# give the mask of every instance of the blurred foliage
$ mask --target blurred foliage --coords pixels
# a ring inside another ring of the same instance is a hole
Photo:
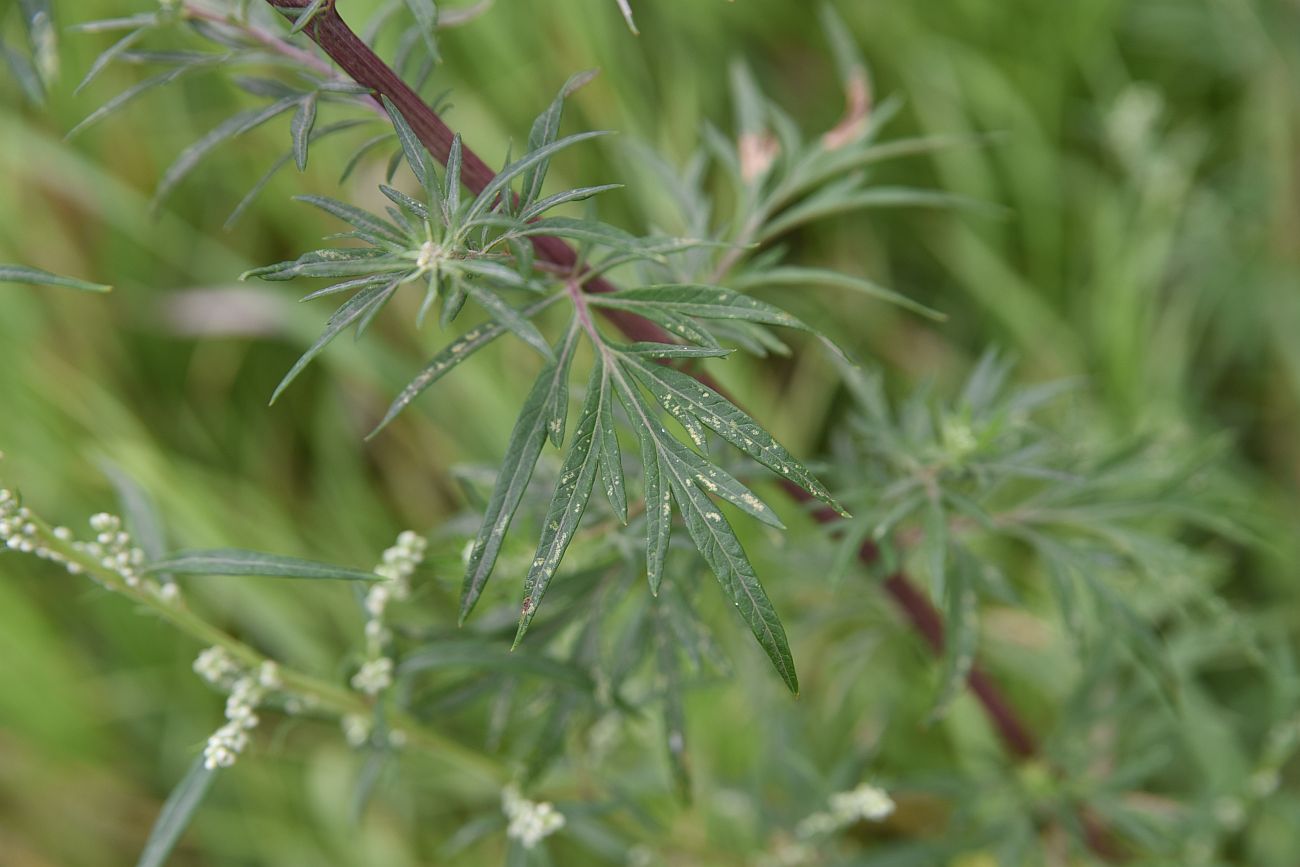
[[[549,773],[544,791],[570,818],[551,848],[555,864],[636,862],[627,839],[670,839],[725,865],[796,847],[791,831],[813,806],[867,774],[888,783],[900,807],[885,825],[854,828],[839,864],[1088,864],[1053,827],[1077,821],[1079,803],[1168,863],[1286,864],[1300,862],[1300,803],[1292,754],[1297,707],[1295,582],[1300,374],[1300,186],[1297,182],[1300,11],[1286,0],[844,1],[836,3],[872,65],[874,93],[903,99],[892,135],[958,136],[965,144],[872,169],[875,181],[936,188],[1005,208],[1004,217],[952,211],[876,212],[803,227],[786,239],[788,260],[870,278],[948,315],[942,324],[834,288],[758,289],[880,368],[877,384],[856,391],[823,354],[728,362],[719,378],[797,456],[825,452],[836,487],[862,517],[899,512],[864,483],[882,458],[949,466],[958,528],[990,509],[1020,508],[1035,492],[963,473],[973,454],[1015,464],[1015,425],[989,433],[957,396],[991,345],[1015,359],[1019,387],[1077,377],[1076,387],[1035,414],[1059,450],[1033,457],[1033,470],[1082,478],[1077,497],[1121,544],[1161,560],[1160,581],[1142,580],[1141,560],[1053,568],[1051,543],[979,533],[958,554],[899,544],[898,557],[924,579],[936,557],[969,559],[1001,570],[976,569],[979,654],[1048,742],[1044,759],[1019,766],[1002,754],[972,698],[948,690],[958,657],[936,665],[866,573],[795,514],[790,542],[753,527],[741,534],[785,620],[802,676],[801,698],[790,700],[740,627],[720,630],[714,646],[656,664],[690,679],[683,706],[615,728],[586,703],[554,730],[512,743],[459,678],[437,671],[426,685],[426,711],[458,739],[521,756],[581,745]],[[114,504],[107,459],[153,494],[174,540],[189,547],[244,546],[341,563],[366,564],[406,525],[435,539],[415,602],[452,629],[462,547],[475,531],[483,472],[497,462],[529,382],[510,375],[533,351],[517,343],[488,347],[370,444],[362,440],[436,338],[379,320],[362,342],[337,341],[271,410],[265,400],[320,328],[319,315],[280,289],[236,287],[237,274],[306,249],[334,225],[289,199],[310,192],[381,208],[382,160],[336,182],[349,150],[330,140],[315,145],[304,176],[282,171],[230,232],[220,229],[233,207],[290,145],[286,119],[250,131],[185,178],[155,216],[152,194],[178,153],[256,99],[217,78],[183,78],[67,142],[64,133],[147,71],[112,64],[76,96],[72,88],[114,36],[66,32],[76,22],[148,11],[148,3],[21,3],[0,5],[8,75],[0,76],[0,259],[116,286],[109,296],[5,285],[0,330],[0,442],[4,472],[43,513],[67,521]],[[623,133],[554,160],[554,189],[618,181],[628,186],[603,200],[601,218],[636,231],[678,231],[684,217],[643,146],[685,165],[706,122],[730,130],[732,61],[743,58],[766,91],[807,129],[831,128],[844,111],[839,75],[807,4],[790,0],[640,0],[634,37],[611,0],[502,1],[442,36],[427,96],[448,91],[448,121],[494,166],[573,71],[600,66],[603,74],[571,99],[568,130],[613,129]],[[0,556],[0,860],[17,866],[131,863],[166,795],[220,718],[221,702],[188,670],[197,648],[186,638],[50,567]],[[351,821],[362,763],[330,727],[284,722],[215,786],[175,864],[500,864],[499,794],[411,749],[399,774],[384,769],[363,821]],[[231,577],[189,591],[235,635],[296,666],[341,678],[335,648],[355,645],[362,621],[347,587],[300,588]],[[643,596],[611,615],[637,637],[670,605],[724,623],[722,600],[680,592],[673,580],[656,603]],[[551,592],[604,601],[635,580],[592,556]],[[685,727],[695,804],[676,800],[663,726]],[[1065,596],[1116,612],[1077,632],[1061,617]],[[555,652],[620,660],[619,642],[562,641]],[[917,406],[894,454],[879,447],[908,398]],[[894,538],[943,524],[921,506]],[[1136,444],[1108,464],[1092,443]],[[525,717],[543,705],[527,691],[515,700]],[[572,686],[538,685],[549,706]],[[350,21],[381,3],[342,3]],[[509,615],[481,627],[514,630]],[[506,552],[525,568],[530,550]]]

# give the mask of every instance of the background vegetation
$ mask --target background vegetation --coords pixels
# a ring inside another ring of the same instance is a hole
[[[906,395],[925,382],[952,394],[991,345],[1016,358],[1021,381],[1085,377],[1074,405],[1093,432],[1173,442],[1215,440],[1248,544],[1219,544],[1209,579],[1230,603],[1165,636],[1190,688],[1174,701],[1170,774],[1213,823],[1262,760],[1272,723],[1300,709],[1291,652],[1300,629],[1296,565],[1300,334],[1300,9],[1286,0],[933,0],[923,3],[855,0],[837,4],[872,62],[877,93],[905,99],[895,133],[992,134],[989,141],[883,167],[884,178],[938,187],[1006,207],[1006,216],[892,211],[820,224],[797,237],[795,254],[873,278],[949,314],[939,325],[865,298],[810,290],[780,300],[882,370],[889,392]],[[244,97],[219,79],[194,79],[156,94],[68,144],[63,133],[141,71],[111,67],[80,97],[59,85],[45,109],[30,105],[13,79],[0,77],[0,258],[115,284],[109,297],[5,287],[0,323],[0,442],[4,470],[46,514],[68,521],[114,505],[101,463],[109,459],[154,494],[176,539],[195,548],[230,544],[364,566],[406,525],[441,539],[427,575],[452,621],[460,546],[475,520],[455,480],[465,468],[497,462],[527,383],[511,376],[527,347],[500,345],[461,369],[374,443],[364,436],[427,348],[396,318],[356,344],[342,340],[271,410],[266,396],[319,328],[322,310],[295,304],[296,290],[233,283],[246,268],[292,256],[335,227],[288,196],[335,192],[343,150],[315,149],[305,179],[284,172],[232,232],[220,228],[231,208],[287,145],[283,124],[254,131],[205,166],[154,216],[148,200],[174,155],[242,104]],[[1009,810],[1031,813],[1051,783],[1004,758],[969,697],[927,727],[937,668],[864,572],[827,585],[806,547],[753,533],[750,548],[785,619],[806,679],[803,697],[790,700],[740,627],[721,630],[738,675],[692,691],[688,711],[696,805],[677,805],[661,754],[631,736],[621,743],[624,794],[646,825],[715,853],[709,863],[740,863],[807,811],[807,778],[821,774],[848,788],[862,766],[913,795],[871,840],[883,854],[853,864],[1000,863],[1003,840],[967,848],[960,862],[910,844],[941,839],[951,818],[938,802],[954,766]],[[790,0],[641,0],[633,38],[612,2],[499,0],[492,12],[443,36],[439,86],[451,89],[449,122],[494,165],[571,72],[598,65],[603,75],[573,98],[566,127],[616,129],[623,134],[563,155],[553,170],[555,187],[628,181],[601,209],[614,224],[665,211],[659,184],[634,155],[641,141],[685,160],[705,119],[726,126],[728,61],[745,57],[771,95],[813,130],[832,126],[843,107],[835,71],[807,4]],[[50,568],[0,557],[0,862],[18,867],[131,863],[165,794],[220,718],[221,701],[188,671],[197,648],[162,625]],[[348,819],[359,759],[324,727],[285,725],[216,787],[176,863],[268,865],[498,863],[500,839],[447,853],[450,834],[496,806],[496,796],[414,752],[358,828]],[[277,656],[326,672],[361,628],[352,593],[230,580],[195,591],[235,632]],[[1058,701],[1087,667],[1047,600],[986,608],[982,653],[1045,737],[1070,742]],[[827,357],[809,351],[779,362],[737,361],[720,372],[739,400],[798,454],[819,454],[848,397]],[[1290,864],[1300,859],[1300,797],[1285,766],[1280,790],[1223,831],[1223,863]],[[586,863],[620,848],[577,822],[558,863]],[[108,37],[62,34],[65,83],[77,80]],[[63,25],[142,10],[147,3],[89,0],[63,6]],[[565,768],[555,799],[580,798],[601,774],[596,760]],[[371,202],[377,168],[348,181],[346,199]],[[446,728],[481,743],[481,718],[449,715]]]

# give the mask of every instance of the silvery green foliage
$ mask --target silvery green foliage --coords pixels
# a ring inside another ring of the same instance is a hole
[[[338,335],[353,326],[360,333],[403,286],[412,285],[423,295],[417,326],[438,303],[444,328],[456,321],[470,300],[488,317],[442,349],[394,402],[380,426],[388,423],[423,391],[484,346],[509,332],[536,350],[545,362],[520,412],[480,530],[469,554],[461,604],[461,620],[474,608],[492,571],[546,442],[564,447],[568,425],[571,368],[581,343],[589,344],[595,360],[525,585],[516,644],[523,638],[580,524],[598,477],[604,495],[623,523],[630,519],[619,427],[631,431],[641,451],[645,550],[650,588],[658,592],[675,504],[691,539],[790,689],[797,692],[797,678],[783,627],[728,519],[710,497],[715,497],[772,526],[783,526],[772,508],[707,455],[706,428],[776,474],[839,510],[822,483],[753,419],[709,386],[659,363],[662,359],[724,357],[725,326],[735,322],[756,336],[765,325],[812,330],[801,321],[771,305],[717,284],[655,283],[587,297],[581,284],[616,268],[640,264],[669,268],[672,256],[696,243],[657,237],[637,237],[597,220],[549,216],[556,206],[589,198],[610,186],[580,188],[542,197],[547,165],[557,152],[595,137],[593,132],[558,138],[559,115],[572,81],[534,126],[530,150],[498,173],[475,197],[462,195],[460,139],[453,142],[445,173],[441,173],[394,106],[387,105],[422,195],[417,199],[387,185],[380,188],[393,204],[385,218],[333,199],[307,196],[307,201],[351,225],[344,238],[362,245],[322,249],[245,275],[274,281],[314,276],[338,281],[307,296],[347,295],[319,339],[286,375],[275,397]],[[603,309],[634,313],[692,341],[675,345],[619,343],[597,324],[592,313]],[[541,235],[579,243],[586,270],[576,275],[558,275],[538,266],[530,241]],[[570,320],[553,343],[531,320],[561,300],[571,308]],[[665,427],[664,413],[681,424],[687,441]]]
[[[1285,648],[1235,622],[1212,590],[1222,563],[1186,537],[1240,538],[1230,494],[1199,444],[1132,441],[1095,446],[1046,424],[1062,388],[1010,389],[1008,366],[989,355],[956,399],[942,401],[923,389],[895,410],[880,382],[844,364],[854,408],[823,481],[738,405],[672,363],[704,370],[736,351],[786,355],[789,335],[821,334],[766,299],[776,290],[816,286],[866,294],[936,319],[940,315],[864,277],[788,262],[780,240],[812,222],[867,208],[971,206],[941,192],[876,185],[869,171],[879,163],[952,145],[949,139],[880,140],[897,102],[874,103],[867,67],[829,10],[824,19],[848,104],[842,123],[810,138],[740,64],[733,69],[734,130],[703,129],[701,148],[681,167],[641,150],[635,164],[671,194],[672,229],[644,232],[599,221],[593,206],[613,182],[546,192],[550,159],[601,134],[559,135],[565,99],[586,77],[576,76],[535,122],[525,150],[475,194],[462,185],[459,138],[442,170],[394,107],[339,77],[303,34],[329,4],[315,1],[288,21],[258,3],[209,8],[180,0],[143,14],[84,26],[117,39],[85,73],[83,88],[113,62],[161,69],[91,112],[81,130],[181,76],[238,68],[234,83],[257,101],[184,150],[158,184],[161,202],[217,147],[278,118],[289,127],[285,153],[234,211],[236,218],[281,167],[307,168],[315,141],[377,124],[340,173],[377,154],[387,156],[384,214],[319,194],[300,198],[348,225],[332,245],[245,275],[271,281],[325,279],[307,298],[339,301],[322,332],[275,389],[273,400],[343,332],[362,334],[401,292],[418,296],[417,329],[435,317],[448,337],[378,420],[381,429],[484,346],[516,339],[532,351],[518,416],[500,466],[463,476],[471,506],[458,618],[465,627],[429,625],[405,600],[426,543],[405,533],[373,572],[227,548],[165,554],[160,542],[136,546],[118,518],[100,516],[90,543],[44,527],[12,494],[0,492],[0,536],[9,549],[36,554],[186,620],[176,578],[237,575],[355,581],[363,626],[345,680],[317,693],[284,690],[276,669],[206,654],[195,669],[229,695],[224,723],[166,806],[141,863],[161,863],[216,773],[249,746],[257,708],[323,697],[367,763],[356,787],[359,812],[410,732],[393,721],[434,728],[450,714],[490,702],[483,740],[492,755],[507,744],[524,786],[535,785],[578,733],[597,755],[627,721],[656,713],[672,780],[683,800],[692,795],[685,696],[732,672],[702,608],[710,572],[791,691],[799,684],[784,628],[731,521],[740,513],[776,530],[783,520],[753,489],[775,478],[851,519],[832,530],[832,577],[850,570],[865,541],[879,547],[881,570],[905,563],[929,578],[932,598],[949,616],[943,668],[927,705],[931,719],[949,709],[969,675],[988,606],[1027,607],[1048,587],[1084,659],[1046,753],[1051,769],[955,771],[931,784],[980,821],[958,822],[947,840],[899,846],[902,863],[937,863],[997,841],[1006,863],[1016,863],[1036,844],[1045,815],[1080,837],[1078,805],[1101,812],[1174,863],[1209,863],[1267,795],[1296,745],[1294,669]],[[862,778],[868,761],[851,742],[828,768],[779,765],[771,778],[800,808],[751,813],[774,833],[758,864],[858,854],[849,827],[884,820],[896,806],[890,794]],[[1276,708],[1260,745],[1214,741],[1231,709],[1179,703],[1213,664],[1250,655],[1270,661]],[[391,0],[378,10],[366,38],[397,37],[392,67],[425,91],[438,61],[437,30],[487,6],[441,11],[429,0]],[[484,805],[486,824],[531,850],[573,825],[622,859],[630,840],[589,816],[564,814],[507,786],[502,806]],[[1187,788],[1176,770],[1213,754],[1223,785],[1171,818],[1136,809],[1129,794]],[[5,47],[6,57],[33,96],[53,70],[46,5],[21,3],[36,65]],[[675,342],[624,342],[598,315],[634,315],[655,324]],[[578,248],[581,268],[561,272],[538,260],[533,238],[562,238]],[[483,591],[496,571],[523,576],[522,601],[493,606]],[[32,269],[1,266],[0,279],[102,289]],[[1123,772],[1097,777],[1090,747],[1105,735],[1105,759]],[[776,746],[831,737],[821,730],[795,732]],[[588,296],[585,286],[609,276],[621,289]],[[434,545],[457,548],[463,536],[450,528]]]

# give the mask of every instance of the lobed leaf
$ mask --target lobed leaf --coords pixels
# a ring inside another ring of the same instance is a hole
[[[514,646],[518,646],[528,628],[577,528],[590,497],[599,461],[598,449],[594,446],[600,435],[604,407],[611,398],[608,370],[599,362],[593,369],[587,395],[568,451],[560,472],[559,480],[543,525],[543,532],[525,580],[525,596]]]
[[[676,418],[684,412],[692,415],[716,433],[782,478],[788,479],[844,516],[849,515],[834,499],[822,483],[749,415],[712,389],[690,376],[667,366],[654,364],[640,358],[628,358],[628,367],[664,408]]]
[[[562,374],[558,361],[552,361],[544,367],[530,392],[518,417],[481,526],[470,552],[463,584],[459,619],[462,624],[476,603],[494,567],[506,534],[533,473],[546,437],[549,416],[546,410],[561,387]]]
[[[401,274],[386,284],[371,286],[359,292],[345,303],[330,317],[323,332],[313,345],[303,354],[277,386],[269,402],[273,404],[288,386],[317,355],[342,331],[365,316],[368,312],[372,313],[385,303],[393,290],[406,278],[406,274]]]

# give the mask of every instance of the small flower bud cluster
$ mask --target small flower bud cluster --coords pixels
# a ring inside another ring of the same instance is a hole
[[[133,545],[130,535],[123,528],[121,517],[106,513],[98,513],[90,519],[90,527],[96,534],[94,541],[73,543],[75,547],[96,559],[106,568],[120,575],[130,587],[138,587],[142,581],[137,571],[145,559],[143,551]]]
[[[277,664],[270,661],[263,662],[256,672],[245,673],[228,652],[217,646],[203,651],[194,663],[194,670],[209,683],[219,686],[230,685],[225,709],[226,723],[210,736],[204,750],[204,766],[210,770],[231,767],[249,743],[249,732],[256,727],[259,721],[255,711],[269,693],[280,689],[282,685]]]
[[[90,520],[90,526],[95,535],[92,541],[75,541],[72,531],[65,527],[46,528],[8,489],[0,489],[0,549],[32,554],[63,566],[70,574],[79,575],[86,571],[85,562],[90,560],[121,578],[131,588],[149,589],[167,602],[179,599],[179,588],[172,581],[162,585],[144,580],[140,571],[145,559],[144,551],[134,545],[130,535],[124,530],[121,518],[107,513],[96,514]],[[91,575],[98,578],[96,570],[92,569]]]
[[[863,820],[880,822],[894,812],[895,804],[886,791],[870,784],[864,783],[852,790],[831,795],[828,801],[830,810],[813,813],[798,824],[796,832],[799,837],[806,838],[834,833]]]
[[[502,791],[502,810],[508,820],[507,837],[519,840],[525,849],[532,849],[543,839],[561,829],[565,824],[565,817],[548,802],[535,802],[522,797],[517,787],[510,785]]]
[[[224,647],[214,646],[202,650],[191,667],[207,683],[220,688],[229,688],[243,671],[232,655]]]
[[[367,621],[365,626],[367,658],[351,681],[353,688],[374,696],[392,684],[393,661],[384,655],[384,647],[391,637],[383,619],[390,601],[407,599],[410,593],[410,578],[424,558],[427,546],[426,540],[414,531],[403,531],[394,544],[383,553],[381,562],[373,571],[385,580],[375,583],[368,591],[365,602]]]
[[[20,505],[16,496],[8,489],[0,489],[0,541],[7,549],[27,553],[36,553],[39,547],[38,528],[33,522],[30,510]]]
[[[42,528],[36,523],[34,515],[27,507],[21,506],[16,496],[8,489],[0,489],[0,549],[32,554],[63,566],[70,574],[81,574],[83,570],[81,565],[69,559],[60,549],[60,543],[77,545],[72,540],[72,532],[64,527],[56,527],[51,532],[53,540],[44,536]]]
[[[391,658],[381,656],[366,661],[352,678],[351,683],[354,689],[372,696],[378,694],[392,685],[393,662]]]

